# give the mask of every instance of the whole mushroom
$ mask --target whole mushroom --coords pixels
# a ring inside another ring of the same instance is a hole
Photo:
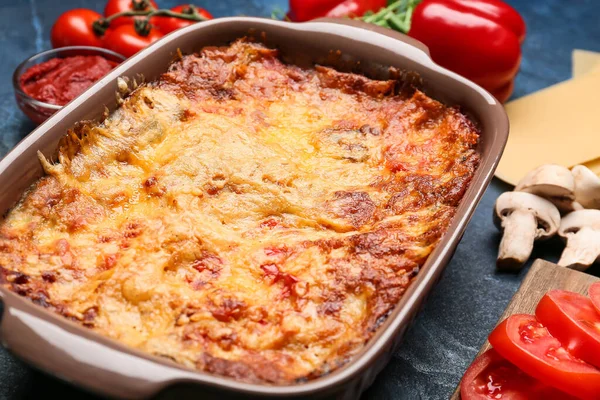
[[[526,192],[540,196],[552,202],[561,212],[568,212],[583,208],[575,202],[575,185],[574,178],[570,170],[566,167],[554,164],[545,164],[531,171],[521,179],[515,187],[515,191],[522,192]]]
[[[600,210],[592,209],[586,209],[573,212],[569,214],[562,219],[558,233],[567,243],[558,264],[560,266],[584,271],[600,258]]]
[[[557,233],[560,223],[560,213],[554,204],[547,200],[536,195],[524,192],[506,192],[499,196],[495,204],[494,221],[497,227],[503,231],[503,236],[500,244],[497,265],[499,269],[511,270],[520,269],[530,256],[535,241],[548,239]]]
[[[600,178],[592,171],[588,168],[582,165],[574,166],[571,171],[574,179],[575,188],[574,189],[575,201],[585,208],[594,209],[600,209]]]

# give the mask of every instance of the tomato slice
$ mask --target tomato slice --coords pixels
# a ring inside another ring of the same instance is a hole
[[[466,371],[461,383],[461,399],[466,400],[491,400],[495,399],[512,400],[565,400],[574,398],[527,375],[497,353],[494,349],[490,349],[477,358]]]
[[[597,282],[590,286],[588,293],[590,297],[593,304],[599,313],[600,311],[600,282]]]
[[[580,294],[561,290],[552,290],[545,295],[538,304],[535,314],[538,320],[547,328],[551,335],[558,339],[561,343],[572,355],[600,368],[600,315],[596,310],[589,298]]]
[[[583,399],[598,399],[600,395],[600,370],[571,355],[561,344],[558,339],[554,338],[549,332],[533,315],[517,314],[509,317],[496,327],[489,336],[489,341],[499,354],[528,374],[544,383],[555,387],[564,392]]]

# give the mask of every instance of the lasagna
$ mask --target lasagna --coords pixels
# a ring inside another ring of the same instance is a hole
[[[67,132],[52,160],[39,156],[45,172],[0,223],[0,284],[43,307],[124,344],[191,368],[248,382],[286,384],[313,379],[339,368],[363,347],[399,301],[450,224],[477,167],[478,129],[460,110],[438,102],[400,79],[377,80],[319,65],[305,69],[283,62],[278,50],[249,39],[239,39],[228,46],[203,48],[200,52],[178,58],[160,78],[133,89],[118,109],[99,122],[82,122]]]

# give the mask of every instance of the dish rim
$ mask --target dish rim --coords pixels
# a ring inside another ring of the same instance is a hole
[[[498,125],[486,140],[491,140],[489,156],[482,159],[449,227],[413,282],[386,320],[373,336],[351,360],[330,374],[304,382],[286,385],[276,385],[247,383],[197,370],[193,370],[112,340],[31,303],[29,299],[21,297],[4,287],[0,287],[0,295],[5,305],[0,331],[0,337],[5,344],[8,337],[15,343],[14,334],[10,334],[8,328],[18,320],[27,325],[33,323],[30,317],[54,326],[70,334],[135,358],[138,365],[142,362],[154,364],[161,372],[162,378],[152,380],[152,388],[148,393],[153,394],[176,383],[194,383],[251,395],[276,396],[291,395],[295,396],[316,394],[351,381],[367,370],[393,345],[394,339],[408,326],[448,263],[475,209],[493,176],[508,137],[508,120],[502,106],[486,91],[468,80],[435,64],[422,44],[396,32],[354,21],[321,20],[299,24],[252,17],[232,17],[213,20],[193,25],[174,32],[119,65],[80,96],[64,106],[14,147],[0,162],[0,177],[24,150],[32,146],[68,114],[73,112],[93,94],[116,81],[117,77],[125,75],[154,51],[196,30],[203,30],[218,24],[234,24],[241,23],[275,27],[303,32],[310,31],[348,38],[362,42],[362,46],[380,47],[405,56],[409,54],[417,64],[452,79],[465,87],[465,91],[476,92],[490,107],[490,111]],[[33,365],[38,365],[37,360],[28,359]],[[22,356],[28,352],[21,349]]]

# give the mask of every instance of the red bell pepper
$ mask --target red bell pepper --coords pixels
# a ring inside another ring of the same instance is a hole
[[[336,17],[350,16],[359,17],[369,11],[369,15],[362,17],[364,21],[391,28],[406,33],[422,42],[429,47],[433,60],[439,64],[472,80],[491,92],[501,102],[506,101],[511,95],[521,59],[520,43],[524,40],[526,32],[525,23],[516,10],[500,0],[397,0],[386,6],[385,0],[290,0],[290,18],[295,21],[305,21],[323,16]]]
[[[290,0],[290,9],[288,16],[292,21],[301,22],[307,21],[321,17],[362,17],[367,11],[377,11],[386,6],[388,0]]]
[[[525,23],[519,14],[510,6],[499,0],[423,0],[414,10],[408,34],[428,46],[433,60],[439,64],[477,83],[489,91],[502,103],[510,97],[521,58],[520,42],[525,38]]]

